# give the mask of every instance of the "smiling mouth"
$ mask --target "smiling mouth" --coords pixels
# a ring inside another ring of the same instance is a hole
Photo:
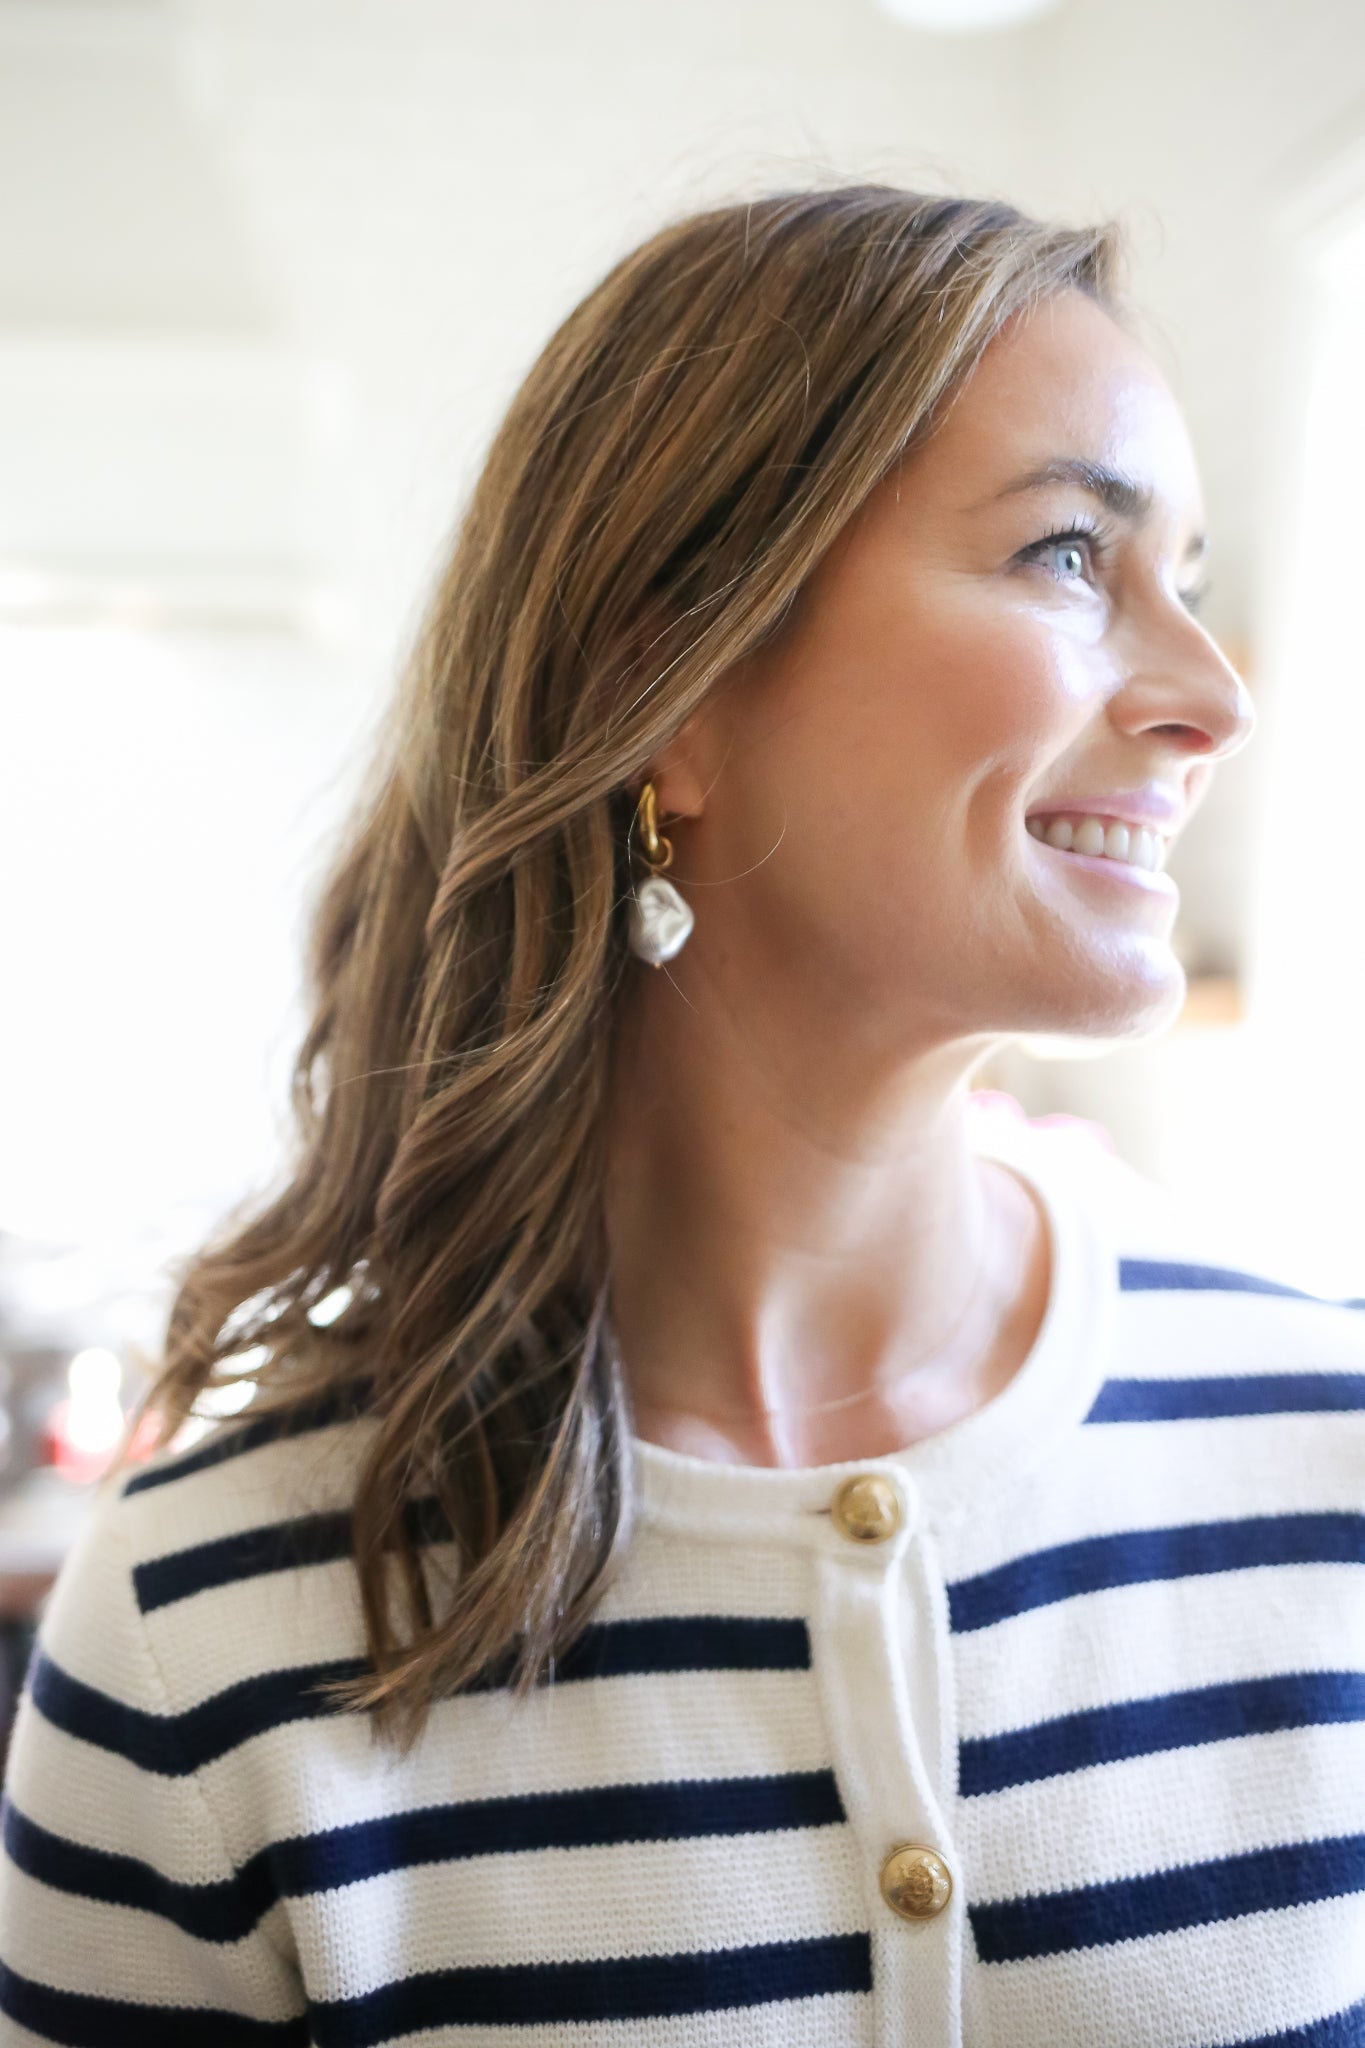
[[[1179,899],[1178,884],[1162,869],[1169,843],[1163,836],[1141,827],[1128,827],[1115,820],[1061,818],[1055,816],[1027,818],[1025,827],[1044,855],[1053,857],[1074,874],[1097,874],[1110,883],[1126,885],[1169,900]]]
[[[1168,838],[1153,829],[1102,816],[1058,813],[1030,815],[1025,822],[1029,835],[1052,850],[1126,866],[1150,873],[1163,870],[1170,842]]]

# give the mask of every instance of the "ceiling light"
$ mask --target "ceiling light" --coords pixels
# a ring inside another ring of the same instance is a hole
[[[904,25],[933,32],[968,34],[1019,25],[1054,11],[1061,0],[877,0],[883,12]]]

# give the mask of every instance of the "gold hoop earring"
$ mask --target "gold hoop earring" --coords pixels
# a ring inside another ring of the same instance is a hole
[[[655,872],[663,872],[671,863],[674,852],[671,841],[657,832],[656,792],[652,780],[644,784],[636,811],[636,819],[644,851],[644,857]]]
[[[657,831],[656,792],[652,781],[646,781],[638,801],[634,819],[642,855],[651,872],[638,890],[632,890],[629,921],[629,944],[633,953],[658,968],[682,948],[694,927],[694,913],[674,885],[663,877],[673,858],[672,842]]]

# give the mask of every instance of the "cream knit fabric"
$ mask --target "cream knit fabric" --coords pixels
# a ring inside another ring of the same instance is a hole
[[[364,1421],[322,1422],[281,1442],[246,1420],[142,1471],[97,1507],[49,1602],[12,1749],[0,1866],[0,2042],[165,2048],[318,2043],[320,2048],[608,2048],[1203,2048],[1365,2045],[1365,1304],[1327,1302],[1213,1254],[1197,1222],[1079,1134],[996,1112],[979,1118],[980,1143],[1033,1180],[1049,1213],[1054,1283],[1044,1324],[1026,1364],[997,1399],[953,1428],[898,1454],[796,1472],[714,1465],[636,1443],[637,1531],[590,1630],[549,1687],[521,1705],[495,1686],[441,1704],[406,1759],[375,1745],[362,1719],[321,1710],[316,1679],[355,1668],[364,1644],[346,1545],[346,1501]],[[933,1849],[952,1877],[947,1904],[921,1920],[894,1912],[878,1882],[887,1854],[906,1843]],[[896,1526],[882,1542],[852,1541],[830,1510],[839,1482],[862,1472],[889,1482]]]

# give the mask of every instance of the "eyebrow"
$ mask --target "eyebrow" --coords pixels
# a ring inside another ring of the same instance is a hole
[[[1102,462],[1082,457],[1055,457],[1005,484],[995,495],[995,500],[1060,484],[1072,484],[1098,499],[1112,515],[1136,527],[1148,521],[1154,507],[1154,492],[1128,474]],[[1199,531],[1191,536],[1185,551],[1185,559],[1201,559],[1209,550],[1208,534]]]

